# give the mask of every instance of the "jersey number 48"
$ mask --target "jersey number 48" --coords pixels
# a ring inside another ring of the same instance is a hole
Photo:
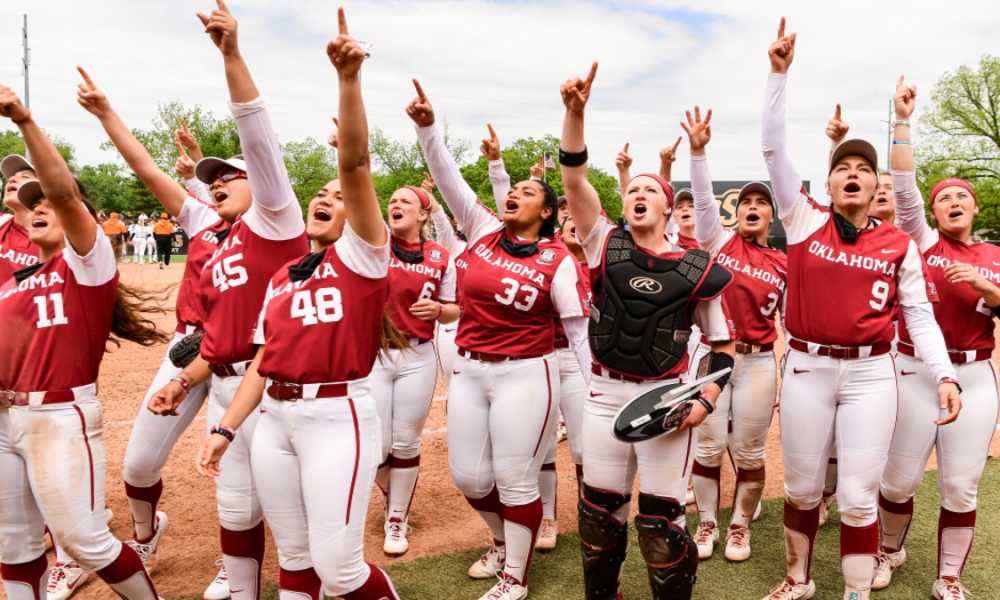
[[[314,325],[320,322],[327,323],[339,321],[343,316],[343,310],[340,289],[329,287],[315,291],[315,303],[311,291],[307,290],[298,291],[293,296],[291,306],[291,318],[302,319],[303,325]]]

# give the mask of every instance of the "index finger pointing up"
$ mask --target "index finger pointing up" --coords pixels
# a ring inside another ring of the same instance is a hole
[[[224,1],[225,0],[217,0],[217,3],[219,10],[227,14],[230,14],[230,12]]]
[[[673,148],[673,151],[676,152],[682,140],[682,136],[679,136],[679,137]]]
[[[97,88],[88,74],[83,68],[78,66],[77,68],[79,72],[88,86],[88,87],[93,88]]]
[[[785,27],[786,21],[785,17],[782,17],[780,23],[778,33],[778,40],[782,39],[785,35]]]
[[[838,103],[836,106],[835,114],[834,119],[839,121],[840,119],[841,121],[841,105]]]
[[[348,35],[348,31],[345,14],[343,7],[339,7],[338,10],[339,34],[342,35]],[[219,0],[220,2],[223,0]]]
[[[493,140],[497,140],[498,138],[491,124],[488,123],[488,128],[490,132],[491,138]]]
[[[903,87],[904,77],[905,76],[901,75],[897,84],[896,89],[898,91]]]
[[[624,148],[623,152],[627,154],[629,149],[630,143],[626,143],[624,147]]]
[[[427,98],[418,80],[414,78],[413,81],[415,88],[419,98],[423,99]]]
[[[182,125],[183,129],[183,132],[187,135],[191,135],[188,127],[184,118],[181,118]]]
[[[596,75],[598,67],[598,63],[594,62],[588,75],[584,83],[586,88],[589,89]]]

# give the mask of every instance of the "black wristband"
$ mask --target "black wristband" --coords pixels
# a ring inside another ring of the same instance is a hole
[[[572,153],[567,152],[560,147],[559,156],[560,165],[570,167],[586,165],[588,161],[588,153],[586,147],[582,152]]]
[[[726,368],[734,369],[735,365],[734,357],[724,353],[712,351],[708,356],[709,360],[709,373],[717,372]],[[721,388],[725,388],[732,374],[732,369],[714,381]]]
[[[225,426],[219,425],[215,425],[211,430],[211,434],[217,434],[221,435],[229,440],[229,442],[233,442],[235,437],[235,432],[231,429]]]
[[[700,395],[694,399],[702,404],[706,409],[709,414],[713,414],[715,407],[704,395]]]

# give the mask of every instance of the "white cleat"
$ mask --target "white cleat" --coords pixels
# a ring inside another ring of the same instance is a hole
[[[557,543],[558,527],[556,521],[549,519],[543,519],[536,542],[535,549],[543,552],[547,552],[555,549]]]
[[[821,499],[819,514],[819,526],[821,527],[826,524],[828,518],[828,514],[832,506],[836,499],[836,494],[829,496],[825,496]]]
[[[843,596],[843,600],[870,600],[871,588],[860,588],[852,586],[847,586]]]
[[[505,565],[505,545],[498,545],[494,544],[489,551],[470,567],[468,574],[472,579],[488,579],[496,576],[498,572],[502,571]]]
[[[385,539],[383,549],[384,553],[388,556],[399,556],[405,553],[408,549],[408,543],[407,536],[412,530],[408,524],[395,518],[388,520],[384,525]]]
[[[719,531],[717,525],[713,522],[702,522],[699,526],[694,538],[696,544],[698,549],[699,559],[706,559],[711,557],[714,551],[714,548],[719,538]]]
[[[76,563],[70,562],[68,563],[57,563],[51,567],[49,577],[47,588],[47,598],[50,600],[65,600],[72,596],[89,577],[89,573],[84,572]]]
[[[813,598],[816,592],[815,582],[811,580],[807,583],[803,584],[796,584],[791,578],[787,577],[782,583],[771,590],[770,594],[762,600],[807,600]]]
[[[933,589],[933,595],[936,600],[966,600],[965,594],[971,594],[959,581],[943,578],[939,578],[935,583]]]
[[[726,537],[727,543],[725,551],[725,556],[729,561],[736,562],[741,562],[746,560],[750,557],[751,551],[750,543],[751,533],[748,527],[744,526],[731,526],[728,531]]]
[[[879,590],[888,586],[891,580],[892,572],[899,568],[904,562],[906,558],[906,553],[905,548],[901,548],[898,552],[891,553],[887,553],[880,550],[878,558],[878,565],[875,577],[872,586],[872,590]]]
[[[231,595],[223,559],[219,559],[214,563],[221,568],[215,579],[207,588],[203,595],[204,600],[226,600]]]
[[[527,588],[517,584],[513,579],[508,577],[500,572],[498,576],[500,580],[489,592],[480,598],[480,600],[522,600],[527,597]]]
[[[751,522],[757,521],[760,517],[762,513],[762,501],[759,501],[757,505],[751,518]]]
[[[168,526],[169,522],[166,514],[161,511],[157,511],[156,516],[156,531],[152,538],[147,542],[141,543],[133,539],[127,542],[139,555],[148,573],[152,574],[158,563],[158,545],[161,538]]]

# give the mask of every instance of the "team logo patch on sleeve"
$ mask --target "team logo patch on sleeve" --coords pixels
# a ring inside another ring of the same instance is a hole
[[[432,249],[430,252],[430,257],[432,261],[437,262],[441,261],[442,257],[442,252],[436,249]]]
[[[552,262],[555,258],[556,254],[554,250],[550,249],[543,249],[540,254],[540,261],[545,262]]]

